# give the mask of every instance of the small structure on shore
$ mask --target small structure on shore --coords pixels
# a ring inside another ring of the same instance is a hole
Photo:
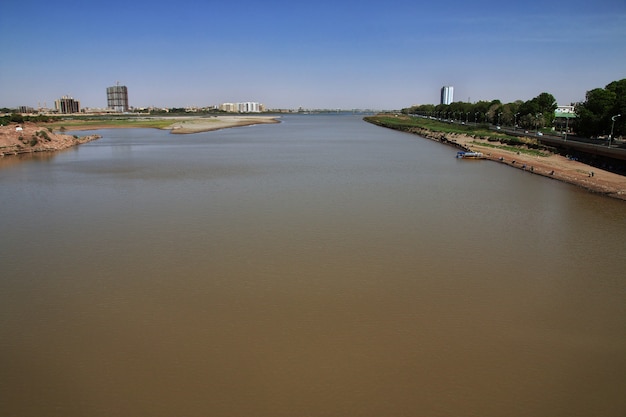
[[[474,152],[460,151],[456,153],[456,158],[467,159],[484,159],[484,157],[483,153],[479,152]]]

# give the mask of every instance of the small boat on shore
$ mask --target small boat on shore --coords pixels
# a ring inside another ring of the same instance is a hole
[[[458,152],[457,153],[456,158],[469,159],[484,159],[484,157],[483,153],[479,152],[474,152],[460,151]]]

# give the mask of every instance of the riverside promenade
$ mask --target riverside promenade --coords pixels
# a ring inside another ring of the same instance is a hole
[[[580,138],[575,136],[545,135],[534,136],[537,141],[545,145],[551,146],[563,150],[568,150],[574,153],[583,153],[600,157],[610,158],[622,161],[626,161],[626,141],[620,140],[612,140],[609,145],[608,139],[596,139]],[[500,131],[510,135],[522,137],[528,137],[529,133],[525,131],[509,129],[500,129]],[[497,130],[494,126],[491,130]]]
[[[534,174],[580,187],[591,192],[626,201],[626,160],[621,142],[614,147],[602,149],[600,145],[590,146],[584,143],[547,136],[536,136],[521,130],[515,132],[516,136],[537,139],[554,152],[534,153],[524,152],[523,148],[516,149],[492,142],[488,138],[460,133],[435,131],[411,124],[409,116],[395,116],[391,119],[400,123],[389,123],[381,118],[374,117],[365,119],[377,125],[410,133],[470,152],[480,152],[489,160]],[[492,128],[507,134],[512,134],[508,130]],[[402,124],[403,117],[409,123]]]

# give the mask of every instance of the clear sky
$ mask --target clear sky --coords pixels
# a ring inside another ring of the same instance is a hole
[[[561,105],[583,100],[587,91],[626,77],[626,0],[515,1],[455,0],[412,1],[326,0],[313,1],[251,0],[190,1],[134,0],[121,1],[31,0],[24,2],[3,2],[0,8],[0,107],[15,107],[20,105],[53,107],[54,100],[68,94],[81,101],[82,107],[106,107],[106,87],[119,83],[128,87],[130,106],[205,106],[225,102],[258,101],[270,108],[354,108],[397,109],[416,104],[438,103],[440,87],[451,84],[455,89],[454,101],[500,100],[506,102],[531,99],[542,92],[552,93]]]

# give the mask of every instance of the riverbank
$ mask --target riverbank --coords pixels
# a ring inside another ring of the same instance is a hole
[[[50,152],[62,150],[100,138],[98,135],[77,136],[61,133],[34,123],[27,122],[22,124],[13,124],[6,126],[0,126],[0,157],[14,155],[38,153],[39,152]]]
[[[224,116],[199,117],[195,116],[165,117],[117,118],[95,120],[78,118],[51,123],[39,124],[29,122],[4,126],[0,126],[0,157],[5,156],[57,151],[61,150],[97,139],[102,136],[96,135],[81,136],[64,133],[72,131],[87,131],[104,129],[127,128],[153,128],[167,130],[175,134],[190,134],[230,128],[261,124],[280,123],[277,116],[259,116],[222,115]]]
[[[484,159],[522,170],[532,175],[539,175],[581,187],[589,191],[626,201],[626,177],[587,165],[581,162],[544,150],[537,150],[526,147],[513,148],[486,138],[456,133],[439,132],[418,127],[400,128],[401,125],[390,125],[383,123],[378,123],[375,118],[370,118],[369,122],[380,126],[408,132],[455,147],[461,150],[484,153]],[[468,161],[468,163],[476,163],[476,161]]]

